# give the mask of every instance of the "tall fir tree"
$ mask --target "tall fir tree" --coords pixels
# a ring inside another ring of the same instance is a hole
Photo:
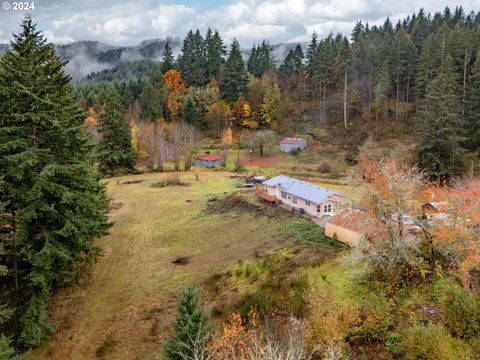
[[[477,61],[473,68],[469,84],[466,108],[465,114],[466,126],[468,136],[466,140],[466,144],[469,149],[473,151],[477,151],[480,150],[480,50],[477,55]]]
[[[193,286],[188,286],[183,291],[177,304],[177,314],[174,323],[174,332],[171,338],[165,343],[163,360],[173,360],[196,359],[195,355],[200,355],[206,343],[211,327],[208,314],[201,304],[198,294]]]
[[[161,65],[161,71],[163,74],[172,69],[174,69],[174,59],[171,47],[170,46],[169,42],[166,42],[163,53]]]
[[[424,107],[418,114],[418,132],[419,142],[417,146],[417,161],[420,168],[425,171],[427,175],[438,181],[445,180],[458,173],[462,165],[462,148],[464,124],[461,111],[458,87],[454,71],[452,59],[447,55],[438,74],[427,86],[427,92]]]
[[[47,304],[53,289],[67,284],[79,276],[84,268],[80,264],[85,264],[96,253],[91,239],[107,234],[109,225],[107,215],[108,204],[104,189],[96,172],[90,137],[84,125],[85,113],[75,105],[70,84],[70,77],[63,72],[64,62],[55,53],[53,45],[49,45],[28,16],[23,20],[21,32],[14,37],[9,50],[0,60],[0,202],[3,206],[0,221],[0,240],[5,251],[0,257],[0,262],[8,268],[8,275],[3,283],[2,299],[17,309],[12,320],[0,325],[2,333],[9,329],[16,345],[28,347],[37,345],[51,334],[53,327],[47,323]]]
[[[232,43],[229,55],[224,67],[224,69],[220,79],[220,84],[219,84],[221,92],[224,98],[230,101],[234,101],[245,94],[247,87],[247,76],[244,62],[241,54],[239,42],[235,38]]]
[[[226,49],[218,31],[213,32],[210,28],[207,31],[205,39],[207,60],[207,75],[209,79],[217,78],[219,73],[220,67],[224,61],[224,57],[226,54]]]
[[[97,146],[99,168],[102,173],[112,176],[122,169],[133,169],[134,165],[134,155],[131,140],[131,129],[129,124],[126,119],[124,111],[119,99],[118,95],[114,89],[111,89],[107,96],[104,107],[104,112],[100,115],[98,123],[98,130],[101,135],[101,138]]]
[[[183,42],[182,48],[182,52],[178,60],[178,67],[182,74],[182,77],[185,83],[190,86],[202,86],[206,84],[208,80],[208,68],[206,47],[205,42],[198,29],[194,32],[190,30]]]
[[[249,56],[247,63],[247,70],[252,74],[257,77],[261,76],[267,71],[275,68],[275,59],[273,53],[273,49],[266,40],[263,40],[261,45],[254,45],[251,50]]]

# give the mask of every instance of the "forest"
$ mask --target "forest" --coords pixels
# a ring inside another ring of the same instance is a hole
[[[5,54],[0,59],[0,303],[0,359],[15,359],[48,340],[56,332],[47,314],[54,294],[86,275],[101,253],[94,240],[107,236],[113,224],[109,216],[112,206],[106,192],[105,179],[148,171],[190,171],[197,148],[257,150],[263,157],[264,147],[278,135],[306,134],[317,141],[325,133],[344,134],[345,160],[353,169],[344,179],[358,191],[376,227],[367,245],[352,251],[348,264],[363,269],[359,282],[365,292],[375,289],[355,308],[342,304],[326,306],[330,299],[319,297],[307,301],[301,277],[291,284],[288,313],[295,313],[295,304],[309,302],[311,311],[302,332],[305,343],[290,342],[289,359],[311,358],[328,359],[348,358],[354,350],[378,351],[384,358],[479,359],[480,305],[475,282],[479,267],[478,214],[479,203],[478,154],[480,147],[480,14],[459,8],[431,14],[420,11],[394,24],[387,18],[381,27],[358,21],[350,34],[331,34],[321,39],[314,32],[306,48],[296,43],[280,63],[267,39],[253,46],[245,59],[238,40],[226,45],[218,31],[190,30],[184,37],[180,55],[175,58],[167,41],[160,61],[125,62],[75,83],[63,71],[65,63],[27,15]],[[194,287],[187,287],[181,292],[173,335],[164,343],[164,359],[234,359],[269,359],[264,354],[275,347],[266,334],[262,339],[256,311],[230,314],[218,336],[211,338],[212,330],[209,317]],[[431,195],[454,205],[447,210],[455,226],[448,222],[423,228],[422,243],[411,244],[403,231],[404,218],[395,218],[398,214],[418,212],[418,204]],[[411,326],[401,321],[413,293],[431,290],[442,319],[432,324],[420,319]],[[406,162],[393,154],[381,158],[372,148],[372,143],[393,135],[416,139]],[[265,260],[259,272],[268,272],[263,295],[265,303],[273,303],[270,290],[283,288],[276,267],[284,260]],[[242,173],[245,169],[237,163],[230,170]],[[214,281],[233,277],[231,270]],[[250,272],[236,265],[241,277]],[[117,57],[115,49],[108,52],[108,57]],[[302,228],[307,237],[313,230]],[[291,324],[289,331],[300,331]],[[333,340],[325,345],[325,336]]]

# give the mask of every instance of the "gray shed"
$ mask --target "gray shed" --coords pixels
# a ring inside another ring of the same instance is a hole
[[[212,167],[221,166],[224,162],[224,157],[220,155],[200,155],[202,156],[197,156],[195,159],[195,164],[196,166],[207,167]]]
[[[307,146],[307,142],[306,139],[302,138],[297,138],[287,137],[282,140],[280,144],[280,151],[283,152],[287,152],[298,151],[303,149]]]

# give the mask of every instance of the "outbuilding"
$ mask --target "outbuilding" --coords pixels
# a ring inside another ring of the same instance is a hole
[[[221,166],[224,162],[224,157],[220,155],[216,155],[204,154],[206,155],[202,155],[195,157],[195,164],[196,166],[205,167],[214,167]]]
[[[280,146],[280,151],[283,152],[290,152],[299,151],[303,149],[307,146],[307,142],[306,139],[302,138],[293,137],[286,137],[281,141]]]

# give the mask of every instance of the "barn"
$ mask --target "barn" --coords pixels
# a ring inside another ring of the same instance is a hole
[[[195,157],[195,164],[196,166],[205,167],[215,167],[223,165],[224,161],[224,157],[220,155],[216,155],[204,154],[206,155],[202,155]]]
[[[302,138],[291,137],[287,137],[282,140],[280,144],[280,151],[283,152],[289,152],[298,151],[303,149],[307,146],[307,142],[306,139]]]

